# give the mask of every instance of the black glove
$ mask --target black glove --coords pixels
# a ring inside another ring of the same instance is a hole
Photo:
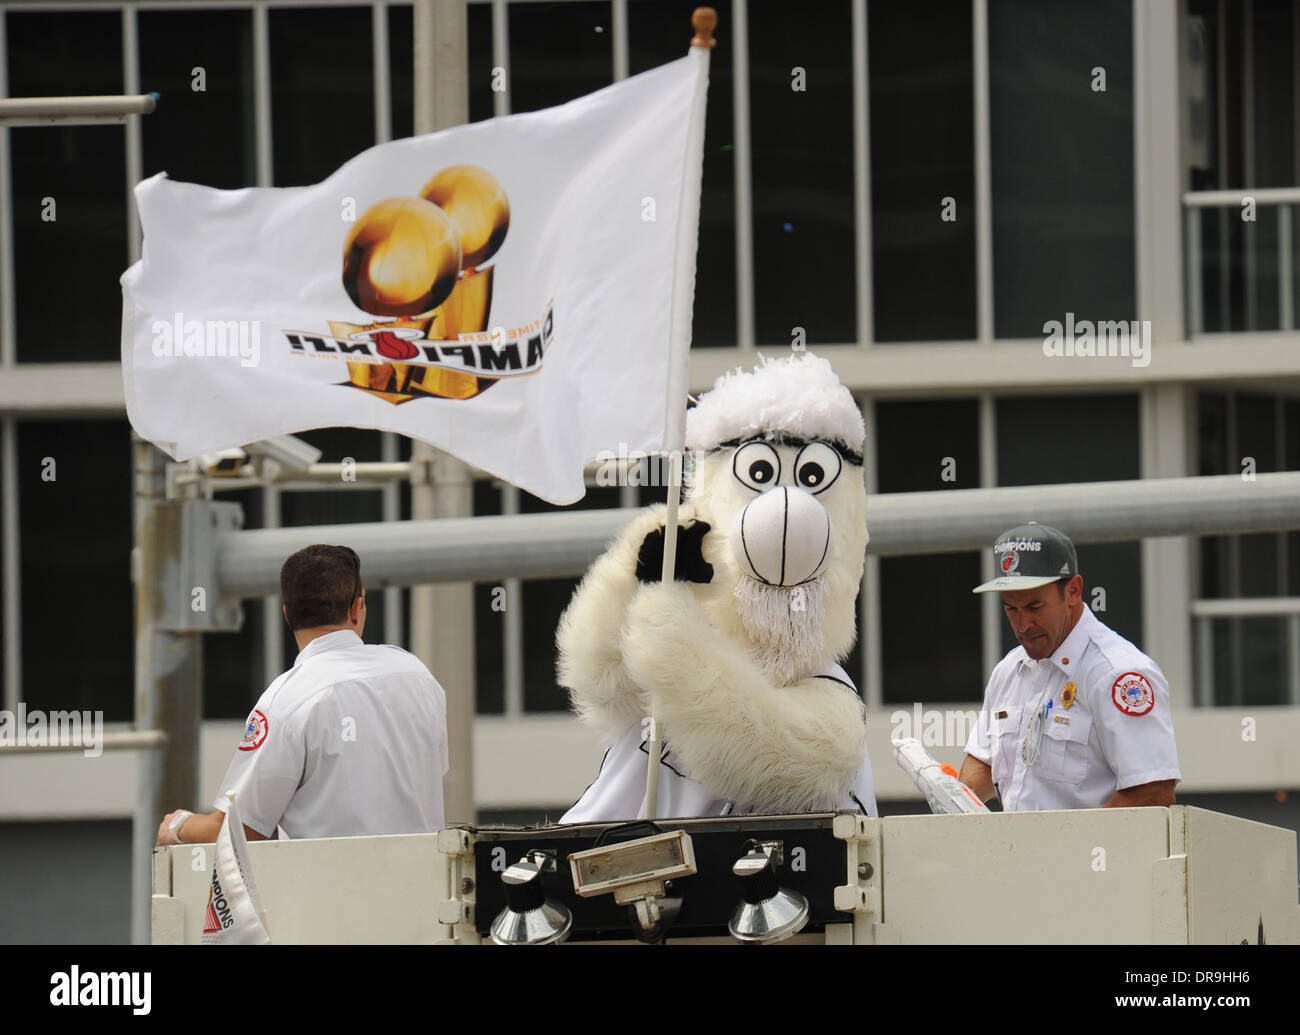
[[[674,571],[674,581],[709,583],[713,576],[713,567],[705,561],[702,555],[702,540],[712,527],[704,521],[696,521],[686,526],[679,526],[677,538]],[[665,530],[662,526],[649,533],[644,539],[639,551],[636,573],[638,580],[644,583],[653,583],[661,581],[663,565]]]

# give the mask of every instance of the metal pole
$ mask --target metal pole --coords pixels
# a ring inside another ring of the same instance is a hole
[[[998,477],[997,450],[996,402],[992,393],[985,392],[980,394],[978,416],[980,487],[991,489],[997,487]],[[984,673],[990,673],[1005,653],[1001,646],[1004,620],[999,594],[987,593],[981,595],[980,611],[981,617],[981,653]],[[980,582],[991,581],[997,574],[991,549],[982,549],[980,553]]]
[[[736,274],[737,310],[737,345],[741,350],[756,348],[753,239],[752,152],[750,114],[750,95],[748,13],[748,0],[735,0],[732,7],[733,140]]]
[[[0,98],[0,122],[11,127],[124,123],[129,115],[150,113],[155,109],[158,97],[154,94],[135,95],[45,97],[37,98]]]
[[[3,583],[0,587],[0,609],[3,613],[3,625],[0,631],[5,645],[0,703],[6,710],[15,711],[20,697],[21,668],[20,550],[19,503],[17,468],[17,421],[6,416],[0,423],[0,565],[3,569]],[[10,130],[0,123],[0,369],[12,368],[16,361],[15,284],[14,270],[13,205],[11,186]],[[0,97],[8,93],[7,38],[5,15],[0,11]]]
[[[1279,328],[1285,331],[1294,329],[1293,276],[1292,255],[1292,209],[1290,205],[1281,205],[1278,209],[1278,272],[1279,294]]]
[[[444,780],[444,814],[448,824],[477,820],[472,781],[473,728],[476,702],[474,660],[474,602],[471,582],[435,586],[421,585],[411,591],[411,650],[427,665],[446,690],[450,768]],[[417,0],[414,7],[414,128],[417,136],[462,124],[468,120],[468,25],[466,0]],[[472,482],[468,465],[418,440],[412,446],[412,463],[423,470],[412,478],[411,507],[413,520],[466,517],[473,513]]]
[[[1254,35],[1254,0],[1247,0],[1241,9],[1243,14],[1243,30],[1241,40],[1243,69],[1242,110],[1243,182],[1248,185],[1256,184],[1255,103]],[[1243,254],[1246,313],[1246,331],[1258,330],[1258,264],[1256,251],[1258,215],[1256,211],[1256,218],[1243,223]]]
[[[853,139],[855,198],[855,238],[856,320],[858,344],[865,347],[874,343],[873,260],[872,245],[870,139],[868,18],[865,0],[853,0],[851,9],[853,118]]]
[[[168,738],[163,749],[142,751],[139,757],[139,790],[133,828],[132,888],[132,941],[140,945],[150,941],[150,908],[152,892],[152,857],[158,824],[167,809],[198,806],[198,757],[202,675],[202,634],[178,633],[164,630],[164,589],[167,578],[175,578],[180,556],[183,501],[165,501],[164,456],[149,443],[133,438],[135,481],[134,514],[134,546],[131,558],[132,577],[135,584],[135,728],[138,733],[159,731]],[[205,587],[212,595],[216,587]]]
[[[168,737],[160,731],[132,731],[103,733],[97,742],[97,747],[102,751],[127,750],[133,751],[144,750],[152,751],[165,746]],[[57,743],[10,745],[0,746],[0,756],[31,753],[85,751],[90,744],[84,736],[75,740],[65,736]]]
[[[1077,544],[1132,541],[1147,537],[1269,532],[1300,527],[1300,472],[1262,473],[1249,483],[1234,475],[946,491],[939,508],[933,492],[873,494],[868,497],[869,555],[892,556],[986,550],[998,532],[1031,518],[1066,530]],[[493,581],[509,578],[562,578],[579,576],[638,511],[612,509],[542,514],[308,526],[217,533],[217,598],[262,596],[278,591],[278,572],[285,555],[323,538],[350,543],[365,559],[368,586],[412,585],[424,582]],[[439,612],[440,622],[452,618]]]
[[[863,680],[862,695],[868,709],[878,709],[884,706],[882,646],[883,636],[880,559],[868,552],[864,566],[863,583],[859,616],[863,661],[861,676]],[[869,536],[875,535],[874,504],[878,498],[878,456],[875,399],[869,395],[858,399],[866,430],[864,450],[865,482],[868,499],[867,508],[867,524]]]
[[[518,578],[507,578],[504,583],[505,595],[505,606],[503,636],[504,659],[503,672],[504,687],[503,704],[504,713],[507,718],[522,718],[525,712],[524,691],[525,668],[524,664],[523,581]],[[508,515],[517,515],[520,511],[520,490],[512,485],[502,485],[502,513]]]
[[[994,316],[993,245],[991,167],[990,79],[987,0],[972,0],[973,45],[976,257],[977,295],[976,303],[977,339],[980,344],[992,345],[996,333]]]
[[[1187,310],[1187,335],[1189,340],[1201,333],[1202,326],[1201,243],[1200,231],[1202,215],[1201,209],[1189,207],[1185,211],[1186,228]]]

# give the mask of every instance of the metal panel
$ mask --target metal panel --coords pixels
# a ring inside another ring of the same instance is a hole
[[[266,910],[272,941],[282,944],[319,943],[377,944],[384,943],[427,944],[438,940],[443,930],[434,920],[441,895],[437,874],[446,867],[446,858],[437,850],[437,834],[250,842],[249,857]],[[199,943],[212,873],[212,846],[186,845],[159,850],[170,859],[173,895],[184,907],[184,943]]]
[[[1300,913],[1296,904],[1297,839],[1294,832],[1193,807],[1184,807],[1188,865],[1188,905],[1190,941],[1203,944],[1300,944]]]
[[[884,820],[884,926],[900,936],[902,943],[1067,944],[1151,943],[1153,936],[1152,867],[1168,856],[1168,820],[1166,810],[1154,808],[1010,813],[970,816],[894,816]]]

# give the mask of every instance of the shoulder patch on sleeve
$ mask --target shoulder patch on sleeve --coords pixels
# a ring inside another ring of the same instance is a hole
[[[1111,694],[1113,702],[1120,711],[1127,715],[1136,717],[1144,715],[1151,711],[1155,702],[1155,693],[1149,681],[1137,672],[1124,672],[1113,682]]]
[[[244,736],[239,746],[239,751],[250,751],[260,747],[265,740],[269,729],[269,720],[261,710],[255,709],[249,716],[245,727]]]

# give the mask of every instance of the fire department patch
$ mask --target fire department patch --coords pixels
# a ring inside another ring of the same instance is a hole
[[[266,740],[269,724],[267,717],[259,710],[255,709],[250,715],[245,728],[244,736],[239,746],[240,751],[250,751],[259,747]]]
[[[1138,673],[1126,672],[1116,679],[1112,687],[1112,698],[1117,708],[1128,716],[1142,716],[1151,711],[1154,706],[1154,691],[1147,679]]]

